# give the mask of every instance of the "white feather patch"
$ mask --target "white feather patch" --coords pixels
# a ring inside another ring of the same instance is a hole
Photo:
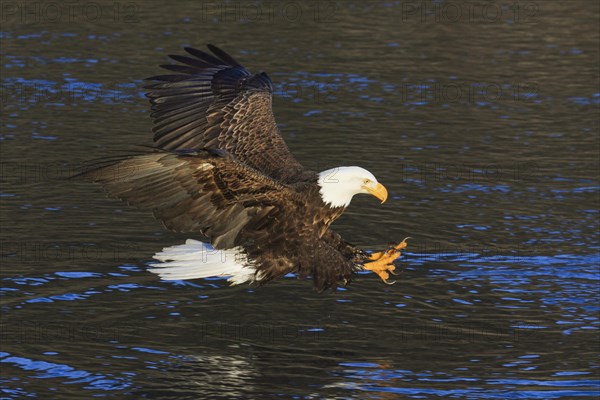
[[[152,257],[160,262],[150,264],[149,271],[158,274],[162,280],[185,280],[223,276],[231,276],[228,280],[232,285],[240,284],[249,281],[253,281],[255,272],[244,251],[241,247],[224,250],[216,250],[211,245],[192,239],[188,239],[185,244],[167,247]]]

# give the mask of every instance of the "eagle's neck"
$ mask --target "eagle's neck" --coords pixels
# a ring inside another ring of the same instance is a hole
[[[346,208],[350,204],[353,194],[342,191],[337,191],[327,190],[327,188],[321,187],[319,192],[322,200],[328,207],[333,208]]]
[[[329,169],[318,174],[318,181],[319,193],[323,202],[327,206],[333,208],[347,208],[356,192],[355,188],[345,185],[343,180],[340,180],[340,168]]]

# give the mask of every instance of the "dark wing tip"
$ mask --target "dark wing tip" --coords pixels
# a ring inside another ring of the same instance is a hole
[[[167,56],[176,61],[193,67],[202,69],[214,67],[220,64],[222,65],[222,62],[215,63],[205,60],[201,60],[180,55],[171,54]]]
[[[165,75],[158,75],[142,79],[145,81],[155,81],[172,82],[176,82],[189,78],[189,76],[187,75],[173,74],[169,74]],[[154,84],[152,85],[144,86],[144,88],[152,88],[149,86],[154,86]]]
[[[201,50],[190,47],[184,47],[184,50],[193,57],[175,54],[169,54],[168,57],[181,64],[164,64],[159,67],[170,71],[186,75],[160,75],[151,77],[145,79],[152,81],[175,82],[186,79],[191,75],[195,75],[207,72],[207,70],[222,69],[225,67],[230,67],[244,69],[234,58],[216,46],[210,44],[206,46],[212,51],[213,55]]]
[[[190,47],[184,47],[184,50],[191,55],[207,63],[211,64],[211,66],[227,65],[225,61],[218,58],[212,55],[201,50]]]
[[[216,46],[211,44],[207,44],[208,49],[215,55],[221,59],[222,60],[228,63],[228,65],[235,67],[242,67],[234,58],[224,51]]]

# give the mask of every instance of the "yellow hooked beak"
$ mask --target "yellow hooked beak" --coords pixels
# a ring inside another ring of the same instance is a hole
[[[383,184],[377,183],[377,185],[373,188],[367,186],[363,186],[363,188],[369,192],[371,194],[376,197],[380,200],[381,200],[382,205],[387,199],[388,195],[387,189],[382,185]]]

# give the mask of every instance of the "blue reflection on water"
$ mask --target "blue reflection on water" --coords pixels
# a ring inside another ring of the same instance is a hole
[[[29,377],[41,379],[55,378],[62,379],[63,383],[76,384],[85,384],[85,389],[104,390],[122,390],[132,385],[131,384],[130,372],[125,376],[119,376],[124,374],[115,374],[109,373],[103,374],[93,373],[85,370],[77,369],[66,364],[61,364],[15,356],[8,353],[0,353],[0,363],[8,364],[26,371],[32,371],[37,373]]]
[[[5,95],[9,97],[17,98],[23,105],[29,103],[34,106],[42,99],[49,105],[62,106],[66,103],[75,100],[86,102],[93,102],[100,101],[106,104],[121,104],[133,101],[144,96],[142,91],[136,89],[139,82],[118,84],[111,86],[101,83],[80,81],[74,78],[65,78],[63,83],[40,79],[29,79],[18,77],[10,77],[2,80],[2,84],[7,88]],[[45,138],[38,134],[39,138]]]
[[[384,368],[377,363],[361,362],[344,362],[337,364],[344,369],[333,371],[333,374],[348,380],[328,386],[332,387],[370,392],[389,393],[404,395],[410,398],[422,398],[426,395],[435,396],[495,399],[522,398],[553,399],[558,398],[588,396],[598,392],[600,385],[600,381],[591,379],[567,380],[515,379],[510,378],[502,379],[491,379],[456,376],[447,373],[430,371],[418,372],[406,370]],[[489,388],[475,387],[464,389],[446,389],[431,387],[432,383],[467,382],[471,384],[475,382],[487,385],[502,385],[504,389],[498,390]],[[565,371],[562,376],[580,375],[589,373],[578,371]],[[540,387],[540,390],[516,390],[518,386]],[[428,386],[423,386],[419,382],[428,382]],[[522,363],[528,363],[525,359]]]
[[[597,304],[597,287],[600,277],[597,272],[600,256],[596,254],[584,255],[569,254],[520,256],[516,255],[450,252],[433,254],[408,252],[400,266],[417,270],[426,265],[426,272],[434,278],[441,276],[449,282],[456,281],[475,282],[482,281],[499,284],[490,291],[507,294],[499,296],[495,308],[531,308],[540,303],[558,306],[573,315],[548,316],[543,324],[513,322],[509,328],[529,331],[559,329],[566,337],[579,330],[597,330],[600,322],[592,313],[600,310]],[[336,388],[376,393],[388,393],[414,398],[441,396],[496,399],[515,398],[551,399],[587,396],[598,391],[599,381],[592,379],[576,379],[570,378],[591,374],[585,371],[559,371],[545,379],[518,379],[507,376],[479,376],[475,378],[466,375],[384,368],[373,362],[347,360],[338,364],[342,371],[333,372],[344,380],[331,386]],[[153,285],[143,285],[134,281],[135,277],[146,276],[147,272],[138,265],[121,265],[116,270],[120,272],[60,271],[36,277],[21,276],[5,278],[2,292],[8,295],[21,292],[28,297],[13,308],[36,304],[40,307],[45,307],[44,303],[60,301],[77,302],[86,301],[92,296],[118,292],[145,290],[181,290],[191,287],[201,293],[198,298],[207,298],[208,291],[226,287],[227,283],[222,280],[205,281],[200,284],[189,282],[157,282]],[[109,374],[94,372],[69,365],[21,357],[2,352],[0,361],[25,371],[34,371],[32,378],[43,379],[53,378],[62,380],[63,384],[80,384],[86,389],[108,391],[123,391],[132,386],[131,373]],[[89,281],[90,287],[84,291],[39,295],[25,291],[51,290],[53,284],[64,280]],[[527,354],[501,364],[507,368],[518,368],[524,371],[534,371],[539,354]],[[454,307],[468,307],[478,303],[480,291],[474,289],[460,296],[452,295]],[[163,349],[138,346],[127,348],[134,352],[155,356],[166,360],[176,356]],[[483,387],[457,389],[437,388],[432,385],[452,382],[478,384]],[[409,311],[416,306],[407,296],[408,301],[391,305]],[[122,360],[137,360],[142,358],[129,354],[118,354],[110,357]],[[553,288],[542,287],[535,281],[552,277]],[[162,361],[145,363],[145,368],[158,368]],[[117,273],[127,280],[115,283],[113,276]],[[308,332],[322,332],[324,328],[311,327]],[[6,394],[16,396],[15,388],[10,388]],[[176,306],[167,305],[171,312],[178,311]],[[337,303],[347,303],[342,299]],[[178,312],[171,316],[179,317]],[[48,357],[57,355],[43,354]]]

